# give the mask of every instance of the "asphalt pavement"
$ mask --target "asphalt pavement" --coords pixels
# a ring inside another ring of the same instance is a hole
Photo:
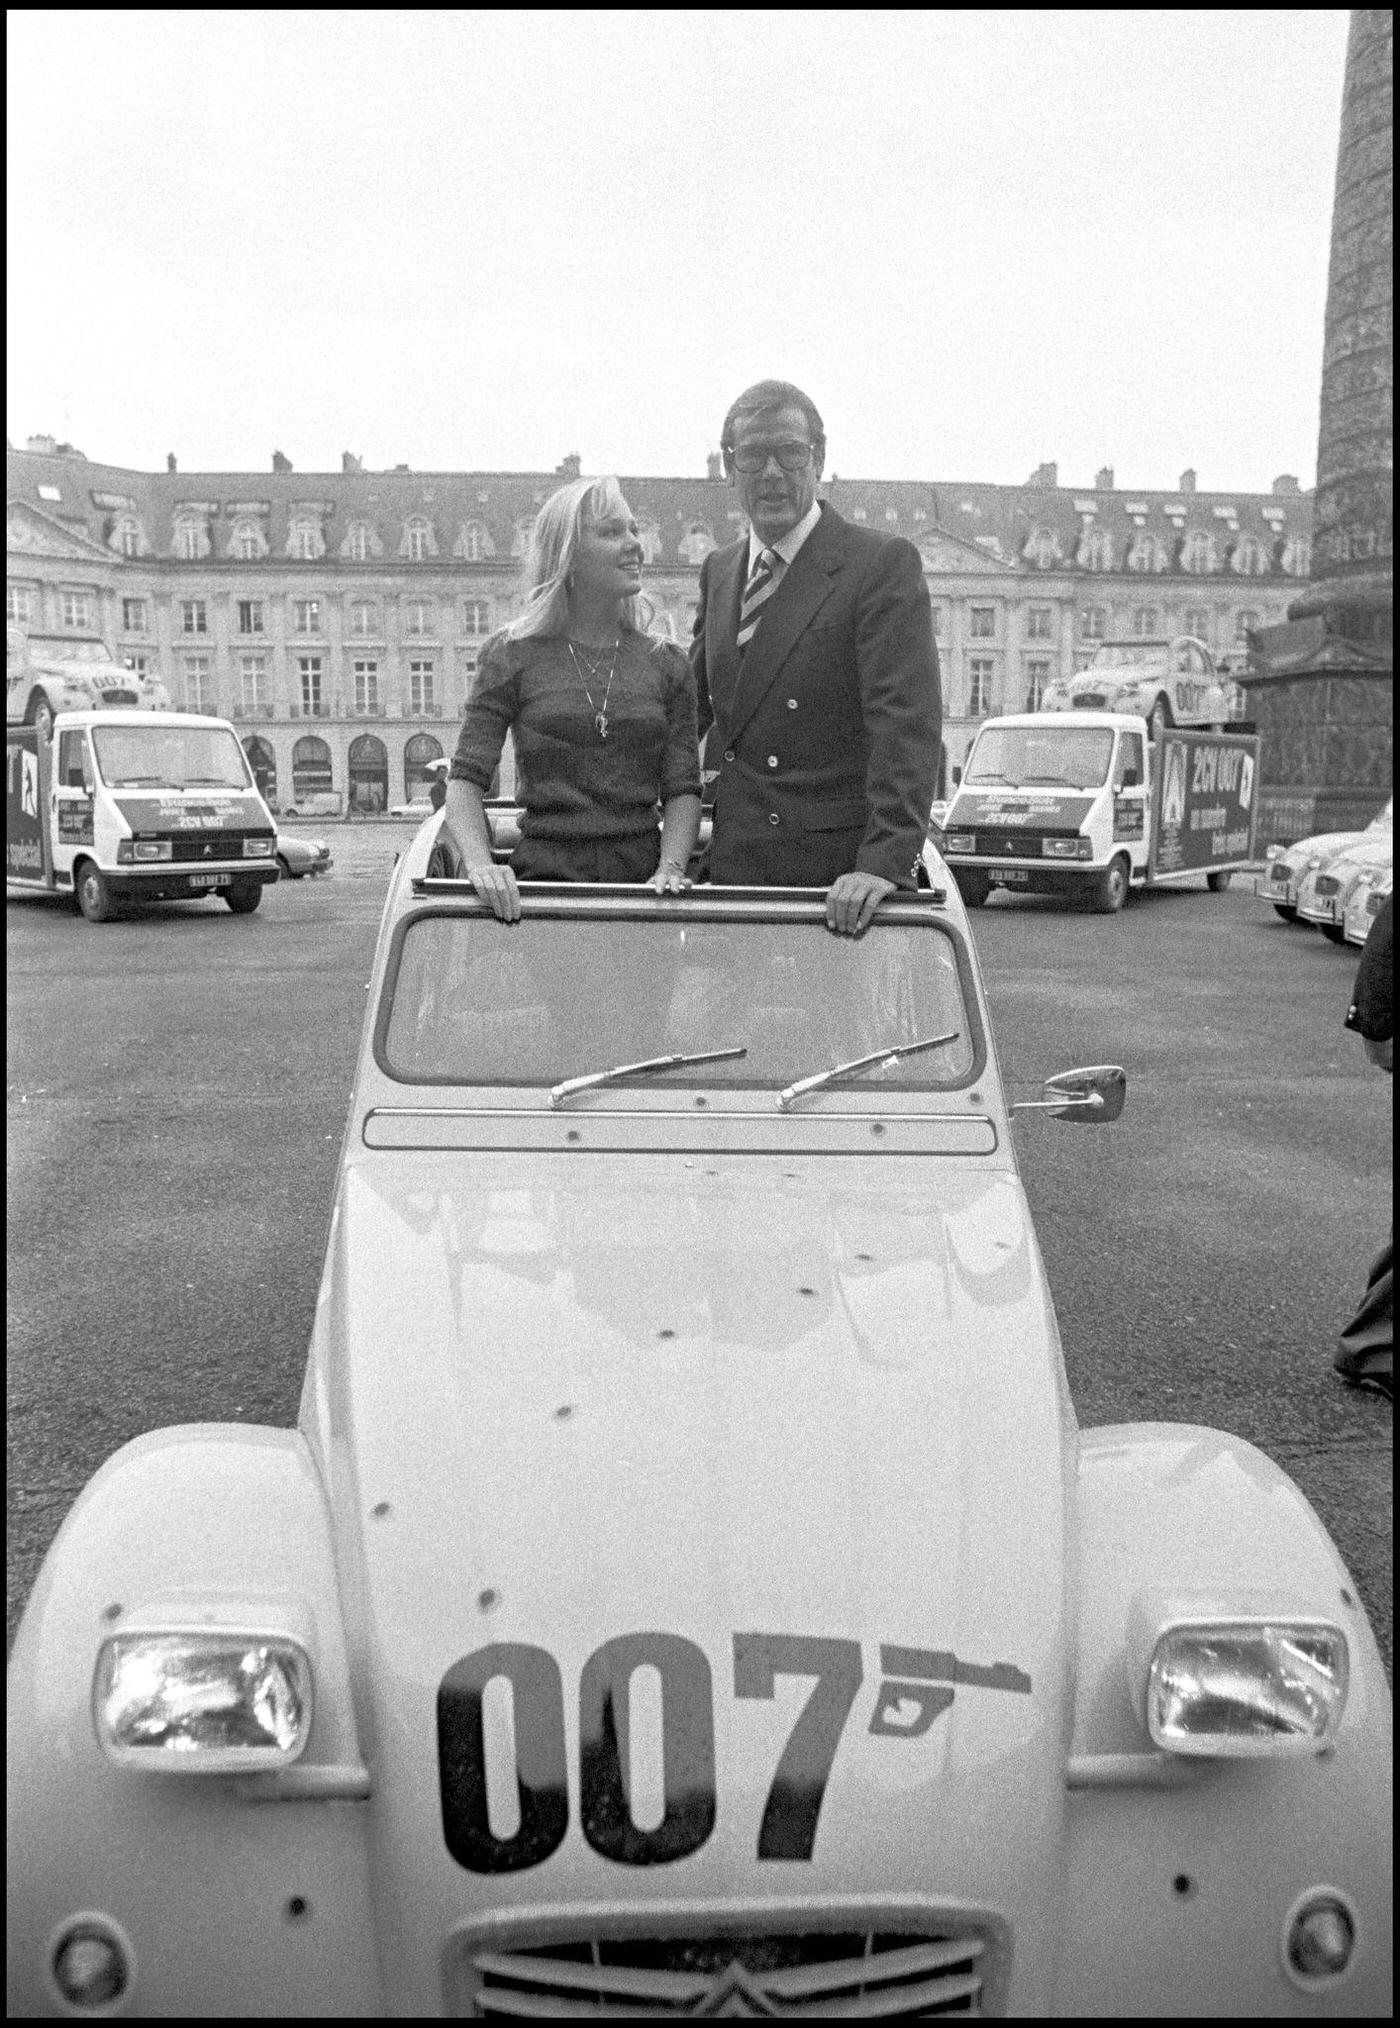
[[[325,826],[337,863],[329,877],[273,887],[256,915],[235,919],[219,901],[158,905],[111,925],[86,925],[63,901],[12,897],[8,910],[9,1445],[7,1618],[10,1637],[45,1549],[82,1483],[122,1442],[147,1429],[184,1421],[294,1422],[383,891],[393,859],[413,825]],[[1081,1423],[1177,1420],[1223,1427],[1258,1444],[1292,1473],[1330,1528],[1364,1596],[1389,1666],[1391,1643],[1391,1408],[1343,1388],[1329,1369],[1335,1335],[1357,1300],[1390,1218],[1390,1087],[1342,1025],[1358,954],[1283,923],[1238,880],[1222,896],[1194,887],[1133,898],[1118,918],[1076,913],[1047,900],[1000,897],[972,918],[1004,1073],[1016,1096],[1035,1097],[1043,1077],[1076,1064],[1120,1062],[1128,1072],[1128,1105],[1118,1124],[1095,1131],[1026,1114],[1014,1129]]]

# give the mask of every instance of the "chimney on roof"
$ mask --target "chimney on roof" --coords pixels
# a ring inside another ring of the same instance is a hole
[[[406,463],[399,463],[393,469],[395,473],[406,473],[410,472],[410,466]]]
[[[1283,474],[1275,478],[1272,483],[1272,493],[1276,496],[1299,496],[1301,491],[1297,475]]]
[[[166,467],[168,473],[173,474],[177,472],[177,463],[176,454],[169,452],[166,458]]]
[[[56,440],[50,435],[35,435],[28,438],[26,447],[29,452],[51,455],[55,454],[56,448]]]
[[[1112,491],[1114,487],[1114,472],[1112,467],[1104,467],[1098,471],[1095,481],[1095,491]]]
[[[1188,468],[1180,474],[1178,489],[1182,495],[1194,495],[1197,489],[1197,473],[1193,468]]]
[[[566,481],[577,480],[581,475],[581,456],[576,452],[571,452],[565,456],[556,468],[556,476]]]
[[[342,473],[356,473],[363,471],[363,460],[344,450],[342,454]]]
[[[291,462],[284,455],[280,450],[275,450],[272,455],[272,471],[276,474],[290,473],[293,469]]]
[[[1039,465],[1028,481],[1028,485],[1040,488],[1056,488],[1058,484],[1058,468],[1056,462],[1047,462]]]
[[[707,479],[716,482],[721,480],[723,476],[723,460],[720,452],[716,451],[708,454],[707,459]]]

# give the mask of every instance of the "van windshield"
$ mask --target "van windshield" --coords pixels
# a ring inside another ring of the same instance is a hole
[[[1058,723],[1048,725],[990,728],[982,730],[964,773],[963,784],[1020,787],[1056,785],[1080,789],[1096,788],[1106,780],[1113,741],[1112,730]]]
[[[92,738],[102,780],[111,788],[152,787],[183,789],[192,787],[243,790],[253,786],[244,754],[232,730],[222,726],[178,726],[133,722],[94,727]]]

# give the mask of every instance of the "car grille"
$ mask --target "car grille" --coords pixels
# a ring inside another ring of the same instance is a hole
[[[1077,694],[1073,699],[1074,708],[1102,709],[1106,706],[1107,701],[1105,693],[1088,692]]]
[[[139,701],[136,691],[124,688],[104,689],[100,694],[103,703],[107,705],[134,705]]]
[[[1073,838],[1079,835],[1078,830],[1029,830],[1010,829],[994,831],[979,831],[974,833],[976,855],[993,858],[1041,859],[1043,855],[1043,841],[1047,838]]]
[[[1340,890],[1341,882],[1334,876],[1320,876],[1315,883],[1315,893],[1319,896],[1329,896],[1337,894]]]
[[[629,1936],[595,1931],[540,1937],[538,1932],[469,1942],[460,1961],[459,2014],[476,2018],[650,2018],[691,2015],[739,2018],[936,2018],[946,2015],[986,2016],[988,1971],[1000,1953],[990,1948],[993,1925],[979,1926],[975,1919],[946,1924],[885,1918],[879,1928],[772,1928],[770,1915],[760,1928],[718,1930],[711,1924],[669,1935]]]
[[[1274,864],[1270,871],[1270,877],[1271,881],[1287,885],[1290,878],[1290,871],[1286,864],[1280,862]]]
[[[266,837],[266,831],[220,831],[213,832],[197,832],[170,834],[172,846],[172,861],[176,863],[198,863],[244,858],[243,841],[245,837]]]

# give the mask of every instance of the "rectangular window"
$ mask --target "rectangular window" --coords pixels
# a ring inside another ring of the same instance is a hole
[[[292,544],[292,552],[295,557],[302,560],[315,560],[321,552],[318,531],[312,524],[299,524],[293,529]]]
[[[35,605],[33,587],[20,585],[7,585],[7,622],[18,625],[32,625]]]
[[[325,716],[322,687],[323,671],[323,662],[320,656],[298,656],[298,668],[302,715],[309,717]]]
[[[234,547],[237,559],[252,561],[259,556],[261,544],[257,531],[250,528],[242,528],[236,533]]]
[[[1253,609],[1244,609],[1239,611],[1236,618],[1235,643],[1242,646],[1246,645],[1247,635],[1251,630],[1257,630],[1260,625],[1260,613]]]
[[[264,601],[259,600],[240,600],[237,604],[237,626],[240,635],[262,635],[265,631]]]
[[[365,638],[372,636],[376,628],[376,608],[372,601],[355,601],[350,608],[350,633],[354,636]]]
[[[147,601],[143,598],[122,598],[122,625],[124,633],[144,635],[148,630],[148,616]]]
[[[1182,630],[1200,640],[1209,642],[1210,613],[1205,609],[1190,609],[1184,614]]]
[[[368,549],[367,533],[363,524],[354,524],[347,533],[343,552],[348,560],[363,562],[367,559]]]
[[[188,635],[203,635],[208,633],[207,608],[205,600],[183,600],[181,604],[181,631]]]
[[[464,632],[471,637],[484,637],[491,632],[491,606],[489,601],[477,599],[468,599],[464,605]]]
[[[130,670],[143,680],[150,680],[154,672],[154,659],[151,654],[139,653],[126,653],[122,658],[125,667]]]
[[[969,663],[969,716],[982,717],[987,715],[991,708],[992,684],[995,664],[991,658],[971,657]]]
[[[88,629],[91,625],[91,606],[89,594],[81,592],[63,592],[60,596],[61,624],[66,628],[77,629]]]
[[[970,612],[970,634],[972,638],[981,638],[990,639],[995,637],[995,609],[991,607],[973,606]]]
[[[1054,608],[1047,606],[1033,606],[1028,609],[1027,620],[1027,639],[1048,641],[1054,639]]]
[[[379,711],[379,666],[377,660],[364,659],[353,662],[354,692],[354,710],[361,715],[377,715]]]
[[[184,684],[186,709],[196,712],[206,712],[212,710],[212,679],[210,669],[210,656],[203,654],[184,656]]]
[[[1092,607],[1081,610],[1080,615],[1080,636],[1087,640],[1103,639],[1106,629],[1106,612],[1104,608]]]
[[[931,620],[933,636],[937,639],[942,639],[944,634],[945,618],[945,609],[941,604],[934,602],[931,607]]]
[[[1050,683],[1052,666],[1050,657],[1031,656],[1025,659],[1026,691],[1024,709],[1031,712],[1039,711],[1044,692]]]
[[[200,538],[198,528],[191,524],[183,524],[176,530],[177,544],[177,553],[182,560],[197,560],[200,553]]]
[[[427,636],[433,631],[433,610],[432,601],[407,601],[405,608],[405,631],[410,636]]]
[[[305,635],[319,635],[321,631],[320,619],[321,607],[319,599],[300,599],[293,601],[293,623],[294,633]]]
[[[1158,615],[1156,607],[1145,606],[1135,610],[1132,617],[1133,634],[1141,638],[1148,638],[1156,635],[1158,631]]]
[[[242,654],[239,660],[242,711],[247,715],[267,716],[272,708],[266,656],[256,654]]]
[[[413,715],[434,715],[434,664],[430,661],[415,660],[409,663],[410,681],[410,708]]]

